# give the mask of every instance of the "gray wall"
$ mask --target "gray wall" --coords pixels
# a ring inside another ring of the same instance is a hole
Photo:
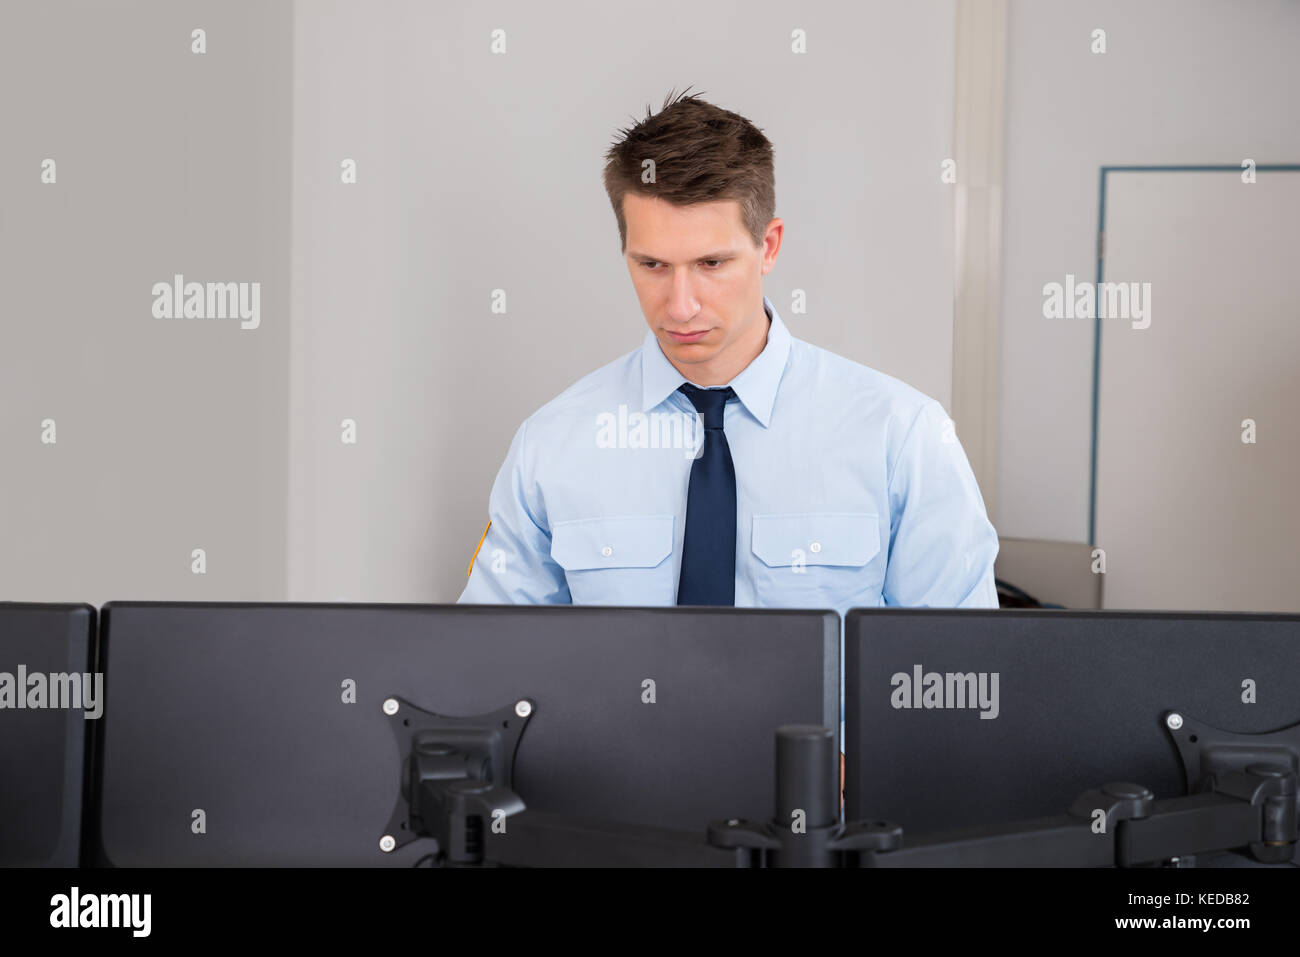
[[[1247,156],[1261,162],[1300,162],[1300,57],[1300,5],[1290,0],[1099,0],[1065,3],[1012,0],[1009,21],[1003,240],[1000,457],[997,528],[1002,536],[1085,541],[1087,536],[1094,326],[1091,321],[1043,319],[1042,286],[1049,281],[1063,282],[1066,274],[1094,280],[1099,167],[1117,164],[1238,164]],[[1107,30],[1107,53],[1098,56],[1089,51],[1089,36],[1096,27]],[[1250,556],[1228,555],[1224,561],[1246,561]]]
[[[1109,560],[1104,606],[1300,612],[1300,508],[1295,507],[1300,481],[1300,380],[1300,315],[1293,272],[1300,243],[1300,171],[1258,170],[1255,183],[1243,183],[1239,167],[1213,172],[1113,172],[1108,175],[1106,211],[1106,276],[1139,278],[1150,285],[1149,322],[1104,321],[1101,338],[1096,538]],[[1242,441],[1247,419],[1255,428]]]
[[[486,522],[489,488],[519,422],[579,377],[639,345],[646,328],[619,249],[615,219],[601,184],[602,155],[618,131],[688,85],[711,101],[747,116],[774,142],[778,214],[787,224],[781,258],[764,286],[794,334],[900,377],[948,404],[951,395],[953,259],[951,188],[940,183],[940,162],[951,154],[953,9],[951,2],[832,4],[807,9],[774,2],[701,3],[677,1],[653,8],[596,2],[551,4],[300,3],[295,7],[294,216],[289,561],[289,597],[302,600],[453,601],[464,586],[467,566]],[[340,163],[347,157],[358,162],[357,184],[341,184]],[[793,289],[807,291],[809,314],[789,313]],[[791,30],[807,31],[808,54],[790,53]],[[493,289],[507,292],[507,315],[489,311]],[[506,54],[490,53],[491,31],[505,30]],[[357,422],[356,444],[340,441],[344,419]]]
[[[0,270],[0,599],[103,601],[111,599],[281,599],[285,594],[287,433],[290,57],[292,7],[287,3],[188,3],[6,2],[0,20]],[[154,319],[152,285],[177,273],[197,282],[261,282],[260,327],[242,330],[238,321]],[[207,53],[191,54],[191,30],[206,30]],[[207,574],[191,573],[191,551],[206,550]],[[56,160],[57,183],[41,183],[42,162]],[[42,421],[54,419],[56,444],[42,443]]]

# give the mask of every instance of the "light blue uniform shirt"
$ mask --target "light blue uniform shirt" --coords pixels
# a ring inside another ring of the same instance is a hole
[[[735,467],[737,504],[735,606],[834,609],[842,616],[851,608],[879,606],[997,608],[993,566],[999,543],[967,459],[942,405],[904,382],[793,337],[766,296],[770,325],[764,350],[728,384],[738,396],[724,407],[724,429]],[[675,605],[680,570],[690,470],[704,437],[700,417],[678,387],[687,380],[667,359],[649,330],[641,347],[581,379],[526,419],[516,432],[489,496],[489,526],[458,602],[604,604],[642,606]]]

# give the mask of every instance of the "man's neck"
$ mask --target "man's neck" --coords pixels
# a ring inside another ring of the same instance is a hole
[[[718,356],[713,362],[696,365],[679,366],[673,363],[674,367],[691,382],[702,387],[724,386],[731,381],[748,367],[763,351],[767,344],[771,321],[764,306],[760,303],[761,321],[755,324],[758,334],[755,342],[748,343],[748,347],[736,357],[728,356]],[[737,347],[743,344],[738,342]]]

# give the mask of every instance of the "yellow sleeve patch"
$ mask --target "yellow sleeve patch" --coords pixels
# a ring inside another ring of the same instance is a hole
[[[467,577],[471,577],[473,567],[478,553],[482,546],[492,522],[489,521],[477,546],[471,559],[467,572]]]

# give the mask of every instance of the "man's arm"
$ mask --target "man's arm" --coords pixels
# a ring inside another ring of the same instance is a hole
[[[884,604],[891,606],[957,608],[998,608],[993,566],[999,547],[997,533],[988,520],[980,491],[952,423],[937,400],[929,399],[915,417],[895,462],[888,489],[891,514],[891,534],[883,592]]]
[[[471,565],[468,583],[457,603],[516,604],[548,604],[571,603],[571,597],[563,570],[550,556],[551,537],[527,444],[527,424],[526,420],[517,431],[494,483],[489,500],[489,525]]]

